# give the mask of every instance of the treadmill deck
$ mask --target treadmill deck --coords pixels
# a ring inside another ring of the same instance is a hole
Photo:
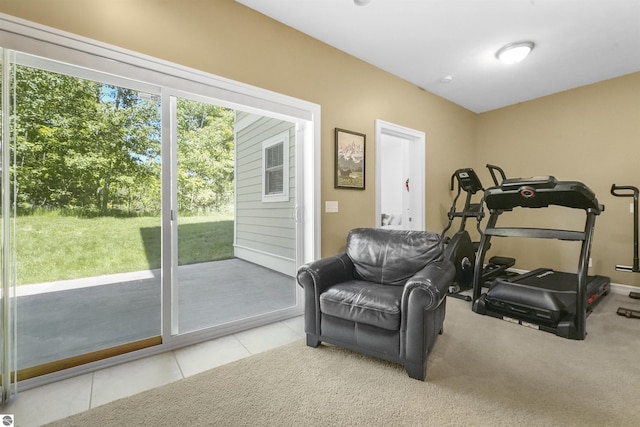
[[[555,327],[562,319],[575,312],[576,297],[578,282],[578,278],[576,274],[560,272],[545,268],[539,268],[530,272],[506,279],[499,278],[492,282],[484,298],[484,304],[487,309],[515,319],[551,327]],[[597,303],[602,296],[608,294],[610,287],[610,279],[605,276],[587,276],[587,310]]]

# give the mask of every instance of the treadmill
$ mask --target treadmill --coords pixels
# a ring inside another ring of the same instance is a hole
[[[594,306],[610,291],[610,278],[605,276],[588,276],[587,271],[596,217],[604,210],[604,206],[598,203],[594,193],[580,181],[558,181],[553,175],[527,178],[507,179],[498,186],[487,189],[484,196],[484,201],[490,213],[476,256],[473,286],[473,311],[555,334],[564,338],[582,340],[586,338],[586,319]],[[523,237],[575,241],[581,244],[577,273],[558,272],[548,268],[540,268],[519,275],[497,278],[485,284],[482,278],[482,266],[493,236],[498,237]],[[584,210],[586,214],[584,231],[537,228],[501,227],[496,225],[501,215],[518,207],[527,208],[543,208],[551,205]],[[483,285],[489,290],[482,294]]]

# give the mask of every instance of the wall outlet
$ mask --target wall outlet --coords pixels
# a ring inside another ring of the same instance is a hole
[[[632,213],[633,215],[634,211],[634,206],[633,202],[629,204],[630,208],[630,213]]]
[[[588,263],[588,267],[592,267],[593,266],[593,262],[591,257],[590,256]]]

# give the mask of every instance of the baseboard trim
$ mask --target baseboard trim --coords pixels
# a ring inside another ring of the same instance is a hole
[[[296,273],[295,260],[277,255],[254,249],[238,245],[234,245],[234,256],[249,262],[260,265],[262,266],[289,276],[294,277]]]
[[[639,292],[640,288],[636,286],[627,285],[623,284],[611,283],[611,292],[617,294],[627,294],[630,292]]]

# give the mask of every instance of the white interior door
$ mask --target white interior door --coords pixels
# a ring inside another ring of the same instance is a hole
[[[376,120],[376,227],[410,230],[423,230],[425,222],[424,214],[425,142],[425,133],[378,120]]]

